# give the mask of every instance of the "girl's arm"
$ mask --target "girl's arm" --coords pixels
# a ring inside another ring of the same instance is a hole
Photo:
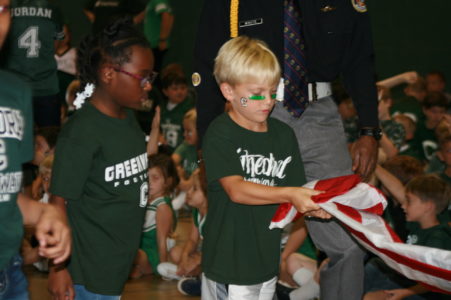
[[[71,241],[70,232],[65,214],[52,205],[44,204],[36,201],[20,193],[19,192],[17,202],[23,217],[23,221],[25,225],[36,225],[36,236],[40,244],[39,249],[39,255],[54,259],[57,264],[63,261],[69,256],[71,247]]]
[[[182,276],[191,271],[186,268],[189,266],[189,256],[196,250],[200,237],[200,235],[198,229],[194,224],[194,221],[191,225],[191,230],[189,239],[186,242],[183,249],[180,262],[178,266],[177,274]]]
[[[56,299],[67,299],[72,300],[75,296],[72,279],[67,269],[63,263],[57,265],[52,264],[49,269],[48,285],[48,289],[51,295]],[[57,207],[60,212],[66,216],[66,202],[64,198],[56,195],[52,195],[50,199],[50,203],[56,207]],[[53,263],[57,263],[56,261]]]
[[[157,207],[156,213],[156,220],[157,240],[159,255],[160,262],[164,262],[168,261],[167,237],[168,239],[172,231],[173,221],[173,214],[172,210],[168,204],[162,204]]]
[[[310,198],[323,192],[307,188],[301,187],[272,187],[245,181],[242,176],[236,175],[221,178],[219,181],[230,198],[233,202],[248,205],[261,205],[287,203],[292,203],[297,210],[302,213],[310,212],[308,213],[311,215],[322,218],[329,218],[331,217]]]
[[[158,105],[155,110],[155,114],[153,119],[152,121],[151,130],[149,134],[149,139],[147,145],[147,154],[149,155],[156,154],[158,151],[158,142],[160,134],[160,108]]]

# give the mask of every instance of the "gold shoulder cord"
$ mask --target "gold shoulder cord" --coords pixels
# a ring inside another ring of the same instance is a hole
[[[238,35],[238,14],[239,0],[231,0],[230,11],[230,37],[233,38],[237,37]]]

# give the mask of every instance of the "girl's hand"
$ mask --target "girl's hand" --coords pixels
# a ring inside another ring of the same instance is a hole
[[[159,130],[160,124],[160,108],[158,105],[155,109],[155,113],[153,118],[151,126],[152,130],[157,129],[155,130]]]

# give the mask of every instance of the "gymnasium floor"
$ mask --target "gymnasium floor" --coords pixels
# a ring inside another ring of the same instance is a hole
[[[197,300],[201,297],[191,297],[180,294],[177,289],[177,281],[163,281],[160,277],[149,275],[139,279],[129,280],[126,285],[121,300],[146,300],[150,299],[155,300],[181,300],[186,299]],[[30,290],[30,300],[52,300],[47,290],[47,274],[36,271],[33,267],[27,266],[25,269],[29,282]],[[183,243],[188,235],[191,220],[189,216],[186,216],[179,218],[176,233],[177,243]]]

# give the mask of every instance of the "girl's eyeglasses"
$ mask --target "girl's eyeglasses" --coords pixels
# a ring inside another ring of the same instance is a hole
[[[10,7],[9,5],[0,5],[0,14],[5,12],[9,11]]]
[[[120,68],[115,68],[117,67],[113,68],[116,72],[119,72],[125,74],[134,78],[140,80],[141,87],[143,88],[147,85],[145,84],[152,84],[158,75],[158,73],[153,71],[148,76],[144,76],[146,77],[140,75],[131,73],[124,70]]]

